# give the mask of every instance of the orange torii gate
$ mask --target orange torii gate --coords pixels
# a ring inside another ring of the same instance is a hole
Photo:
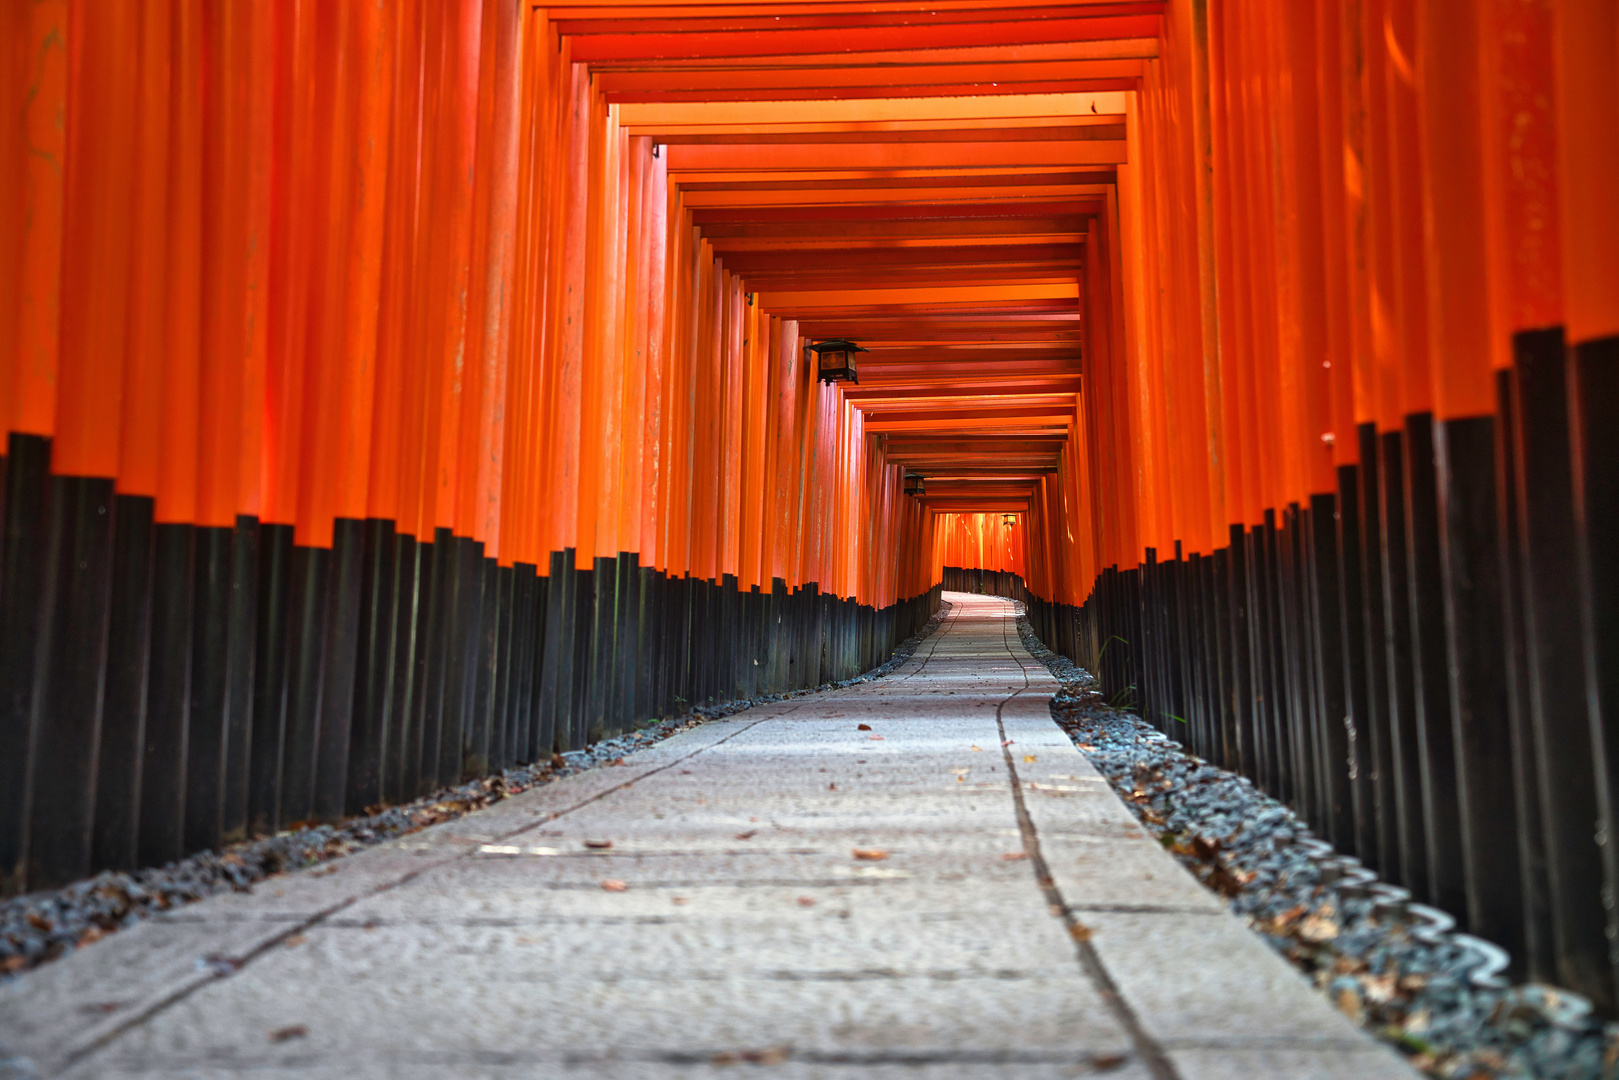
[[[1340,848],[1512,950],[1523,971],[1615,1004],[1603,891],[1619,892],[1619,778],[1615,443],[1602,406],[1619,399],[1619,33],[1612,3],[1341,0],[586,2],[536,7],[467,0],[332,5],[296,0],[46,0],[0,12],[0,419],[7,434],[0,614],[0,892],[57,883],[415,794],[584,742],[693,702],[817,684],[871,667],[930,614],[950,570],[988,571],[1027,600],[1037,633],[1195,749],[1289,801]],[[863,344],[857,382],[821,382],[804,346],[839,337]]]

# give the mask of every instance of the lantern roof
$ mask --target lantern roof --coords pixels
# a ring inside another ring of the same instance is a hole
[[[825,352],[844,351],[868,352],[869,350],[849,340],[838,338],[823,341],[809,345],[808,348],[818,354]]]

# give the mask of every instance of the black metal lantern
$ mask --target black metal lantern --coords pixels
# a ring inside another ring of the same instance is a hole
[[[922,474],[916,473],[906,473],[903,479],[903,490],[906,495],[920,496],[925,494],[925,480]]]
[[[1010,528],[1014,526],[1016,522],[1016,516],[1011,513],[1003,513],[1003,526]]]
[[[832,339],[807,346],[817,356],[817,374],[820,381],[831,382],[845,381],[853,383],[858,383],[856,353],[869,351],[859,345],[845,339]]]

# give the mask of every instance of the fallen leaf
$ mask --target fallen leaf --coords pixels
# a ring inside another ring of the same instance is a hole
[[[1307,912],[1307,908],[1303,905],[1297,905],[1280,914],[1272,921],[1274,926],[1279,929],[1285,929],[1289,927]]]
[[[284,942],[285,947],[292,948],[299,946],[307,942],[308,939],[306,935],[300,933],[289,936]]]
[[[679,906],[683,906],[689,903],[689,899],[685,897],[677,897],[679,896],[670,898],[673,905]]]
[[[782,1063],[787,1060],[788,1054],[787,1049],[780,1047],[772,1047],[755,1051],[745,1051],[740,1055],[742,1060],[751,1063],[771,1065]]]
[[[949,771],[959,776],[967,774],[971,771],[969,768],[956,768]]]
[[[1346,987],[1339,991],[1336,1000],[1336,1004],[1340,1012],[1344,1013],[1353,1023],[1360,1024],[1363,1019],[1363,1008],[1361,998],[1353,989]]]
[[[591,849],[597,849],[601,850],[613,848],[613,841],[605,839],[586,839],[583,843],[584,847]]]
[[[76,943],[76,947],[83,947],[92,944],[106,936],[107,932],[99,926],[91,925],[81,933]]]
[[[626,761],[621,757],[608,762],[609,767],[619,767],[626,766]]]
[[[1312,915],[1301,922],[1299,928],[1299,936],[1302,940],[1313,943],[1319,943],[1335,939],[1339,933],[1339,927],[1334,920],[1318,915]]]
[[[812,907],[818,903],[813,897],[802,896],[797,898],[796,903],[802,907]]]
[[[1034,763],[1038,760],[1035,755],[1024,755],[1023,759],[1025,763]]]
[[[758,830],[750,830],[742,833],[735,834],[735,839],[740,840],[747,840],[758,834]]]
[[[1375,1005],[1386,1004],[1395,997],[1397,989],[1397,975],[1391,972],[1377,975],[1368,974],[1361,976],[1359,980],[1362,986],[1365,999]]]
[[[1028,853],[1020,851],[1014,852],[1003,853],[1000,857],[1002,861],[1022,861],[1028,859]]]
[[[884,741],[884,737],[880,735],[872,735],[867,738],[874,741]]]
[[[306,1025],[296,1024],[271,1030],[268,1034],[269,1042],[278,1043],[297,1038],[307,1037],[308,1030]]]
[[[982,752],[982,749],[974,745],[970,746],[970,751],[975,752]]]
[[[856,860],[877,861],[888,859],[888,852],[882,849],[870,848],[853,848],[852,855]]]
[[[829,783],[829,788],[827,789],[834,791],[838,790],[837,786],[834,781],[833,783]]]
[[[870,724],[862,723],[857,726],[857,730],[862,731],[869,731],[873,730]]]
[[[1070,933],[1074,940],[1081,942],[1086,942],[1091,940],[1094,935],[1094,931],[1083,924],[1076,921],[1070,928]]]
[[[1240,874],[1234,874],[1226,867],[1222,865],[1215,865],[1202,880],[1206,886],[1228,897],[1234,897],[1241,892],[1245,882]],[[1248,874],[1249,879],[1254,875]]]
[[[1126,1063],[1126,1059],[1123,1055],[1113,1054],[1106,1054],[1093,1057],[1091,1064],[1096,1072],[1106,1072],[1115,1070],[1121,1067]]]
[[[550,762],[553,768],[562,768],[567,764],[566,759],[559,753],[553,753],[551,757]]]
[[[603,890],[611,892],[623,892],[627,891],[628,887],[626,883],[620,880],[614,879],[606,879],[601,882],[601,886]]]

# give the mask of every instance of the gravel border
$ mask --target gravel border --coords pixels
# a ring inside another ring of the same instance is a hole
[[[536,787],[598,767],[623,763],[624,758],[708,721],[732,716],[754,706],[829,690],[849,688],[887,675],[904,663],[947,616],[951,605],[946,602],[921,630],[899,644],[884,664],[851,678],[806,689],[693,707],[679,716],[648,724],[639,730],[537,763],[441,790],[411,802],[334,824],[300,828],[196,854],[165,866],[129,872],[107,871],[60,889],[32,893],[0,901],[0,984],[150,917],[221,893],[250,892],[257,883],[332,861],[357,851],[460,817]]]
[[[1050,703],[1053,717],[1141,822],[1205,886],[1225,898],[1231,910],[1355,1022],[1401,1051],[1421,1072],[1447,1080],[1613,1080],[1619,1076],[1619,1025],[1595,1019],[1585,998],[1553,987],[1533,984],[1510,986],[1498,974],[1508,958],[1498,947],[1452,930],[1455,920],[1435,909],[1410,902],[1407,891],[1383,883],[1354,859],[1340,856],[1286,806],[1260,791],[1246,778],[1209,764],[1131,713],[1107,706],[1095,678],[1039,642],[1019,604],[1018,628],[1024,644],[1063,684]]]

